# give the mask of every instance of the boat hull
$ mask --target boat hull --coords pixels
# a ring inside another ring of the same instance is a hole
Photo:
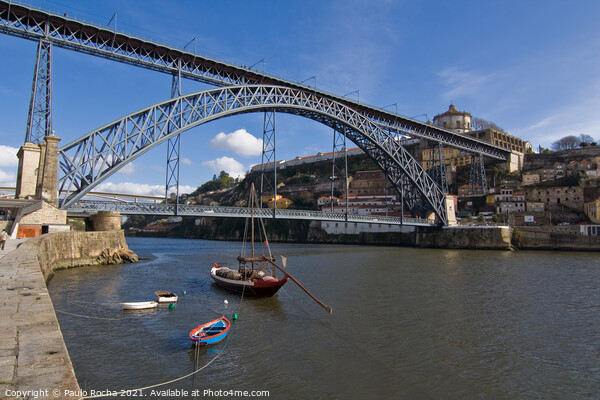
[[[156,291],[155,294],[157,298],[157,302],[160,303],[172,303],[177,302],[178,298],[178,297],[175,293],[166,291]]]
[[[157,307],[158,303],[154,301],[145,301],[143,302],[129,302],[121,303],[123,310],[137,310],[152,309]]]
[[[256,297],[270,297],[276,294],[279,289],[287,282],[288,278],[287,276],[280,280],[276,279],[269,281],[263,281],[259,280],[252,282],[241,280],[235,280],[221,277],[216,274],[217,267],[213,267],[210,274],[217,285],[225,289],[233,292]]]
[[[194,344],[201,346],[216,344],[225,339],[229,331],[231,324],[229,320],[224,316],[220,318],[201,325],[191,330],[189,336]]]

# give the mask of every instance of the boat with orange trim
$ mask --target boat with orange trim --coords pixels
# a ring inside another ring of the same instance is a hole
[[[219,318],[201,325],[191,330],[189,336],[194,344],[204,346],[218,343],[225,339],[231,326],[230,322],[224,315]]]

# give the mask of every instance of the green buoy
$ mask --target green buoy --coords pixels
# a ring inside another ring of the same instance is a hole
[[[174,309],[175,305],[174,303],[170,303],[169,305],[169,309]]]
[[[237,320],[238,318],[238,317],[237,313],[234,313],[232,317],[233,320]]]

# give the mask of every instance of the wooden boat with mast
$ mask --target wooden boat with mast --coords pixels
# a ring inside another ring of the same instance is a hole
[[[215,262],[210,274],[217,285],[231,291],[259,297],[269,297],[274,295],[288,280],[288,274],[284,272],[285,276],[279,280],[276,275],[276,257],[272,256],[262,221],[259,218],[261,231],[264,235],[264,241],[262,242],[268,255],[263,254],[258,257],[255,253],[255,246],[254,239],[255,227],[254,208],[256,201],[256,193],[252,184],[249,202],[249,206],[251,210],[250,225],[251,236],[248,244],[247,240],[248,220],[246,222],[246,227],[244,235],[244,242],[242,246],[242,251],[237,258],[238,262],[238,270],[236,271],[227,267],[222,267]],[[244,252],[249,243],[251,251],[250,255],[245,255]],[[282,257],[283,262],[285,267],[285,257]]]
[[[250,193],[249,206],[251,211],[250,222],[250,228],[247,218],[242,251],[238,257],[238,271],[214,263],[210,273],[215,283],[223,288],[234,292],[261,297],[271,297],[289,280],[293,281],[317,303],[331,314],[333,310],[314,296],[295,278],[285,269],[287,260],[285,256],[281,256],[283,268],[276,264],[276,258],[271,253],[262,219],[258,218],[259,224],[263,237],[261,241],[266,252],[260,256],[256,256],[254,239],[255,233],[255,218],[254,208],[258,206],[254,185],[252,183]],[[247,237],[248,227],[251,233],[249,242],[251,250],[250,255],[244,255],[248,242]],[[284,277],[280,279],[275,275],[277,270],[283,273]]]

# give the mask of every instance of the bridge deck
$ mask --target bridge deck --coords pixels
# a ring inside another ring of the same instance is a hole
[[[206,217],[245,218],[251,217],[250,210],[246,207],[205,206],[201,205],[183,205],[146,203],[128,203],[105,201],[93,201],[83,200],[75,203],[67,210],[70,215],[87,215],[102,211],[114,211],[126,215],[148,215]],[[396,225],[404,225],[428,227],[433,225],[424,219],[381,216],[368,216],[337,213],[322,211],[275,209],[254,209],[254,216],[266,219],[288,219],[328,221],[358,223],[370,223]]]
[[[510,151],[468,136],[452,132],[371,106],[359,103],[325,91],[246,68],[211,59],[200,55],[119,32],[108,27],[102,27],[8,1],[0,0],[0,33],[37,41],[43,39],[57,46],[173,75],[180,72],[182,77],[217,86],[242,85],[252,84],[275,85],[311,91],[319,96],[332,99],[357,111],[390,130],[406,135],[439,141],[453,147],[501,160],[506,160]]]

